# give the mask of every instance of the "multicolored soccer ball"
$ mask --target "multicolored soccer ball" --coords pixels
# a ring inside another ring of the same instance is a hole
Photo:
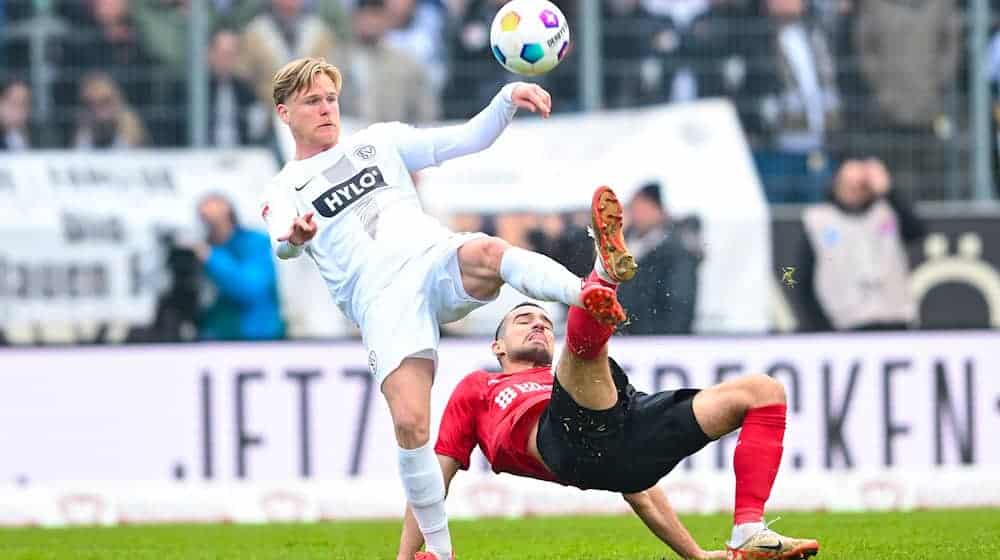
[[[494,56],[505,68],[515,73],[528,76],[535,76],[543,74],[555,68],[566,55],[570,47],[570,31],[566,18],[557,6],[547,0],[513,0],[502,7],[493,20],[491,30],[491,47]]]

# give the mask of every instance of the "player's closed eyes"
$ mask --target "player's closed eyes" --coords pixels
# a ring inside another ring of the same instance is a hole
[[[523,317],[518,317],[515,321],[516,324],[524,325],[528,325],[532,323],[533,319],[529,316],[525,316]],[[552,325],[547,321],[543,323],[543,328],[550,330],[552,329]]]

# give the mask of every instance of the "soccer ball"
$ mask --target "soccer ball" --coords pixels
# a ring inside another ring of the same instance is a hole
[[[551,71],[565,57],[570,45],[570,32],[566,18],[557,6],[547,0],[513,0],[502,7],[493,20],[491,28],[491,50],[498,61],[507,69],[515,73],[528,76],[536,76]]]

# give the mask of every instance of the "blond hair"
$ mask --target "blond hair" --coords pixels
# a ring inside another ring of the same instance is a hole
[[[290,95],[309,89],[316,75],[325,73],[333,82],[338,94],[341,90],[342,78],[340,70],[322,58],[318,58],[299,58],[288,63],[277,72],[272,81],[273,99],[275,106],[284,103]]]

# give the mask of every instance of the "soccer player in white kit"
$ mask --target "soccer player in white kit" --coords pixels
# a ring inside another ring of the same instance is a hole
[[[551,96],[537,84],[508,83],[479,114],[461,125],[421,130],[399,123],[379,123],[341,140],[338,98],[342,81],[339,70],[322,59],[304,58],[290,62],[274,76],[273,94],[277,115],[291,130],[297,152],[267,187],[261,210],[279,258],[288,259],[306,253],[314,260],[338,307],[360,327],[369,358],[369,366],[389,405],[398,445],[399,470],[405,493],[427,545],[427,552],[418,553],[417,559],[444,560],[453,556],[444,503],[445,488],[440,467],[429,440],[431,387],[434,375],[440,324],[453,321],[495,298],[504,282],[531,298],[582,307],[610,325],[625,319],[612,290],[603,286],[582,286],[582,280],[548,257],[510,246],[506,241],[479,233],[455,234],[422,211],[410,173],[488,148],[511,121],[518,107],[549,116]]]

